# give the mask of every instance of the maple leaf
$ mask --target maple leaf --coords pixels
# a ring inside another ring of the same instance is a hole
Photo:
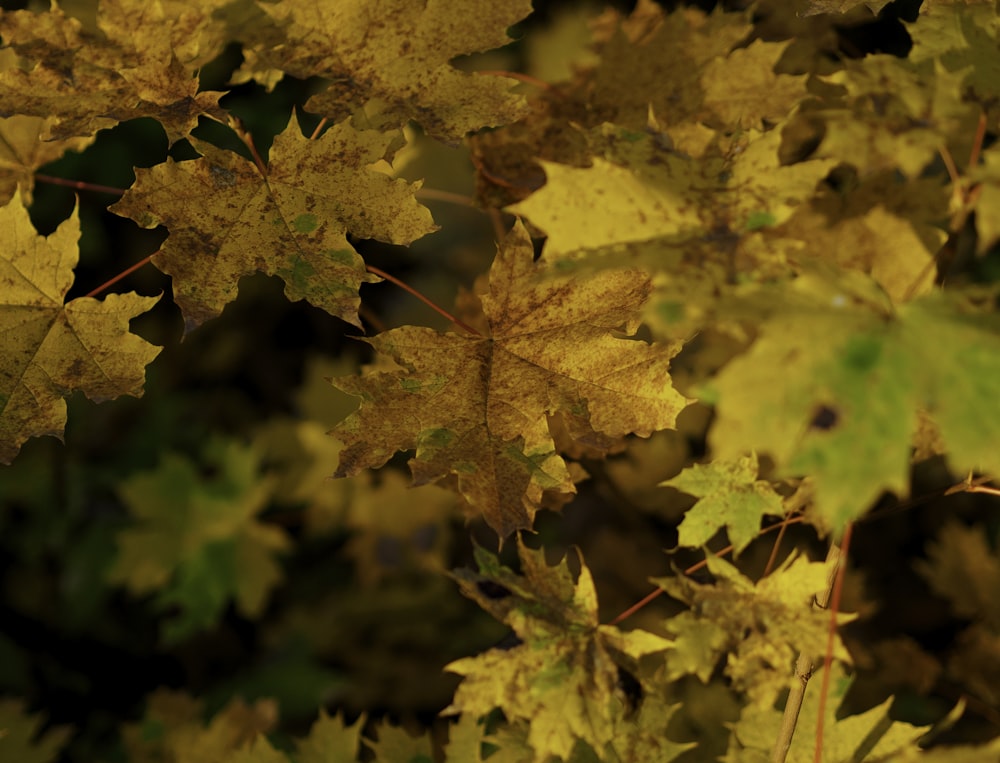
[[[805,17],[822,14],[845,14],[863,5],[869,9],[873,14],[878,15],[891,0],[796,0],[796,13]]]
[[[872,55],[858,61],[849,61],[842,70],[823,78],[839,94],[820,104],[811,104],[790,120],[791,128],[803,121],[817,124],[823,140],[812,155],[817,158],[834,158],[851,164],[864,173],[897,168],[913,179],[938,155],[943,138],[955,156],[968,155],[979,116],[978,106],[963,97],[962,74],[948,72],[941,64],[933,62],[923,64],[889,55]]]
[[[780,129],[763,133],[749,129],[724,153],[709,153],[697,159],[661,147],[653,136],[631,132],[606,124],[599,133],[606,142],[605,152],[608,158],[594,157],[592,167],[578,168],[542,161],[547,177],[546,185],[525,200],[508,208],[511,212],[525,216],[548,235],[544,257],[560,258],[604,247],[663,239],[675,246],[688,242],[713,241],[778,225],[788,219],[834,164],[831,160],[815,160],[781,167],[778,156]]]
[[[60,751],[67,743],[73,731],[67,727],[55,727],[40,733],[44,721],[40,716],[26,714],[23,701],[3,697],[0,701],[0,759],[22,763],[51,763],[59,757]]]
[[[217,105],[220,93],[198,92],[198,79],[194,67],[185,67],[177,58],[170,39],[194,34],[193,11],[189,6],[183,14],[176,3],[167,7],[181,15],[169,17],[160,3],[138,3],[128,0],[102,0],[97,11],[97,30],[90,30],[55,6],[43,15],[27,11],[8,12],[0,16],[0,35],[23,60],[20,66],[0,72],[0,93],[3,97],[3,116],[15,114],[58,118],[51,129],[55,137],[86,136],[122,121],[147,116],[160,120],[172,142],[187,135],[203,114],[223,120],[226,113]],[[204,27],[210,7],[201,12]],[[221,50],[221,39],[215,50]]]
[[[336,476],[350,476],[365,468],[382,466],[397,450],[417,449],[410,464],[415,484],[425,484],[455,474],[459,490],[503,539],[516,529],[530,527],[544,490],[574,491],[564,460],[557,456],[545,416],[562,410],[587,417],[592,428],[608,435],[641,434],[670,427],[686,402],[670,385],[667,366],[679,345],[652,345],[613,336],[620,327],[635,331],[635,316],[649,292],[649,278],[638,271],[606,271],[590,277],[556,277],[536,284],[532,279],[546,270],[534,264],[531,240],[520,223],[505,240],[491,268],[488,291],[480,296],[493,336],[464,336],[415,327],[398,328],[365,340],[396,365],[391,371],[377,368],[361,378],[340,378],[335,385],[362,398],[361,407],[332,432],[345,443]]]
[[[600,60],[590,78],[588,103],[601,119],[635,129],[645,129],[650,110],[669,126],[696,119],[703,113],[704,92],[699,75],[713,62],[724,58],[753,29],[746,15],[717,11],[709,15],[696,8],[680,8],[668,14],[653,3],[641,3],[631,15],[600,36]]]
[[[524,99],[509,92],[514,82],[506,78],[461,73],[449,63],[457,57],[509,44],[506,29],[532,12],[530,0],[476,3],[432,2],[416,8],[403,0],[346,0],[320,6],[303,2],[288,2],[261,6],[281,29],[288,42],[276,48],[247,47],[250,70],[278,69],[302,78],[318,75],[335,81],[330,91],[312,97],[305,108],[339,120],[351,114],[360,105],[373,100],[398,127],[413,118],[429,133],[446,141],[457,142],[471,131],[512,121],[524,115]]]
[[[278,711],[276,703],[269,699],[259,699],[250,706],[240,698],[234,698],[218,711],[207,724],[203,723],[202,702],[194,700],[182,692],[176,692],[160,688],[149,697],[145,714],[141,723],[126,726],[121,735],[130,760],[156,761],[217,761],[228,763],[234,753],[258,740],[260,734],[269,732],[277,725]],[[288,763],[283,755],[277,763]]]
[[[540,763],[555,754],[567,760],[578,738],[601,752],[629,727],[626,702],[618,693],[619,671],[646,655],[670,649],[672,642],[645,631],[623,632],[613,626],[598,625],[596,591],[589,571],[584,564],[575,583],[565,558],[554,568],[546,564],[544,550],[531,550],[517,537],[523,576],[501,565],[495,556],[477,548],[476,555],[479,571],[459,570],[453,574],[463,593],[513,629],[521,643],[508,650],[491,650],[481,655],[452,662],[445,669],[464,676],[446,713],[465,713],[478,717],[500,707],[509,721],[531,720],[527,742],[534,751],[533,761]]]
[[[359,284],[377,279],[366,274],[363,261],[346,239],[347,233],[404,245],[434,230],[429,212],[412,197],[419,185],[396,180],[372,167],[383,158],[395,136],[375,131],[358,131],[346,124],[335,125],[317,140],[308,140],[291,118],[285,130],[274,139],[266,176],[250,160],[199,141],[195,143],[204,156],[194,161],[167,161],[148,170],[137,170],[137,181],[111,210],[149,228],[164,224],[171,233],[152,263],[173,276],[175,297],[183,312],[188,330],[215,316],[237,295],[239,277],[259,271],[282,277],[289,300],[304,299],[335,316],[358,326]]]
[[[313,723],[308,735],[304,738],[295,741],[297,763],[330,763],[334,761],[352,761],[356,759],[360,745],[361,733],[365,719],[363,713],[354,724],[347,725],[341,715],[330,717],[321,707],[318,719]]]
[[[164,626],[164,639],[172,641],[214,624],[231,596],[241,612],[250,617],[261,613],[269,593],[281,578],[281,571],[272,555],[289,547],[289,539],[282,529],[256,521],[255,516],[265,505],[272,487],[258,477],[256,454],[235,442],[213,441],[206,446],[205,458],[219,473],[213,478],[202,477],[196,464],[178,454],[166,454],[157,469],[134,475],[120,485],[120,493],[138,522],[118,535],[118,555],[107,575],[110,582],[124,585],[136,596],[160,590],[160,606],[179,605],[181,615]]]
[[[19,196],[0,210],[0,304],[0,332],[6,337],[0,352],[0,463],[10,463],[28,437],[51,435],[61,438],[66,421],[65,397],[75,390],[82,390],[92,401],[106,401],[124,394],[141,396],[145,379],[145,368],[161,350],[130,333],[128,320],[150,309],[158,300],[133,294],[109,294],[103,301],[82,297],[63,304],[73,280],[72,271],[78,259],[79,218],[77,210],[48,237],[38,237]]]
[[[838,718],[837,709],[850,684],[840,664],[831,665],[831,690],[825,706],[825,725],[821,758],[826,763],[853,763],[864,760],[897,761],[895,755],[917,751],[916,741],[930,729],[892,720],[888,714],[892,699],[861,714]],[[769,761],[782,723],[782,711],[769,706],[749,705],[743,709],[739,721],[733,725],[733,733],[724,763],[763,763]],[[815,674],[808,683],[792,741],[786,759],[790,763],[810,763],[815,760],[814,751],[821,688],[823,684]]]
[[[716,460],[707,464],[696,464],[683,470],[679,475],[661,483],[700,498],[686,513],[679,528],[679,545],[693,547],[704,545],[722,526],[727,526],[735,557],[759,534],[761,518],[766,514],[783,515],[783,502],[769,482],[757,479],[758,466],[756,456],[752,455],[730,462]]]
[[[956,75],[959,82],[956,92],[981,104],[988,104],[1000,96],[1000,61],[996,54],[1000,33],[1000,17],[994,3],[957,3],[925,2],[921,7],[919,16],[915,22],[907,24],[907,30],[913,41],[913,47],[907,58],[915,63],[934,60]]]
[[[927,561],[918,561],[915,566],[934,592],[948,600],[957,614],[964,618],[981,620],[1000,634],[1000,612],[995,593],[1000,587],[1000,557],[991,549],[981,528],[970,528],[950,520],[941,530],[936,541],[929,549]]]
[[[0,205],[6,205],[16,191],[20,187],[22,199],[30,205],[32,198],[35,171],[40,167],[59,158],[68,151],[80,151],[92,143],[94,138],[79,137],[62,140],[51,140],[50,130],[58,121],[52,117],[19,116],[0,119]]]
[[[717,403],[717,417],[709,437],[717,458],[735,458],[748,450],[767,451],[778,463],[780,473],[814,476],[817,514],[835,532],[865,512],[885,489],[904,496],[908,488],[911,441],[916,430],[918,409],[925,409],[939,427],[952,469],[1000,472],[1000,419],[982,414],[996,407],[996,392],[992,380],[1000,376],[1000,317],[965,303],[961,292],[934,292],[894,309],[884,293],[862,274],[825,271],[800,277],[788,285],[747,290],[755,295],[749,314],[764,316],[758,338],[746,353],[729,362],[703,392]]]
[[[720,657],[728,655],[725,669],[737,689],[748,692],[754,705],[770,706],[779,693],[787,687],[795,659],[801,653],[818,658],[826,652],[830,615],[812,605],[816,594],[828,588],[828,566],[821,562],[810,562],[802,556],[789,558],[781,567],[755,584],[728,562],[709,554],[706,559],[709,572],[716,578],[715,584],[701,584],[685,576],[653,579],[669,595],[692,606],[691,611],[665,621],[666,630],[675,636],[674,649],[667,654],[667,671],[672,680],[690,672],[707,681]],[[838,637],[834,650],[836,659],[847,660],[847,653]]]

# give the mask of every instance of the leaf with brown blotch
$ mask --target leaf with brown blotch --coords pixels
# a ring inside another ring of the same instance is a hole
[[[61,437],[66,421],[65,396],[80,389],[93,401],[106,401],[124,394],[142,396],[146,367],[161,350],[129,332],[129,320],[151,308],[158,298],[142,297],[134,293],[109,295],[102,301],[83,296],[64,304],[63,299],[73,283],[73,270],[78,258],[79,219],[76,211],[47,238],[38,236],[18,195],[6,207],[0,208],[0,336],[4,337],[0,352],[0,463],[9,464],[28,438],[45,435]]]
[[[363,399],[362,406],[334,431],[345,444],[336,476],[350,476],[365,468],[382,466],[396,451],[416,449],[410,464],[415,484],[427,484],[455,474],[459,490],[503,538],[518,529],[530,527],[544,490],[574,492],[573,484],[563,459],[556,453],[546,416],[560,410],[588,417],[591,428],[608,435],[648,434],[671,426],[687,401],[671,387],[668,366],[680,344],[648,344],[614,335],[619,329],[636,330],[636,317],[652,288],[649,276],[638,271],[605,271],[595,275],[552,277],[540,283],[532,280],[547,269],[534,263],[532,244],[520,223],[503,243],[491,269],[488,291],[480,296],[492,336],[466,336],[417,327],[395,329],[365,340],[399,367],[388,371],[384,365],[362,377],[338,378],[336,386]]]

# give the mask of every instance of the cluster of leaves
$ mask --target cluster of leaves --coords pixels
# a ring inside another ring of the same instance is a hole
[[[787,760],[958,761],[996,757],[1000,662],[998,527],[947,522],[906,566],[962,625],[943,656],[906,633],[892,636],[928,666],[918,687],[912,676],[886,685],[928,695],[943,683],[959,692],[990,729],[927,749],[935,708],[898,720],[888,697],[860,698],[856,673],[879,664],[893,643],[864,636],[885,602],[853,576],[855,617],[825,611],[838,558],[809,552],[846,540],[882,500],[907,500],[920,474],[967,498],[1000,471],[1000,142],[1000,13],[995,2],[926,0],[911,12],[879,1],[761,0],[744,9],[665,9],[647,0],[626,11],[579,8],[533,28],[531,0],[473,3],[69,0],[63,5],[0,14],[0,463],[1,516],[13,636],[0,633],[0,656],[14,659],[48,619],[91,630],[96,649],[120,649],[136,622],[153,633],[133,659],[155,654],[184,665],[186,684],[213,685],[204,698],[160,688],[115,721],[114,756],[127,761],[574,761],[767,761],[791,713],[793,688],[825,662],[822,682],[810,680]],[[279,283],[286,304],[335,320],[333,362],[311,347],[304,380],[283,378],[273,411],[234,427],[192,390],[168,392],[187,359],[200,357],[191,385],[204,384],[233,347],[193,349],[219,325],[230,325],[244,348],[281,379],[261,321],[233,317],[256,283]],[[45,225],[42,181],[132,122],[151,128],[148,154],[107,211],[131,232],[159,229],[158,250],[107,257],[105,278],[147,261],[163,278],[123,294],[75,286],[88,229],[82,204]],[[444,329],[362,303],[361,288],[396,279],[374,264],[449,231],[423,202],[457,199],[435,184],[442,155],[476,188],[470,201],[495,223],[495,244],[455,242],[450,266],[426,252],[413,270],[435,282],[473,260]],[[146,393],[139,424],[151,441],[117,442],[110,466],[66,411],[99,402]],[[53,761],[73,731],[41,723],[20,699],[0,702],[0,759]],[[601,622],[616,602],[612,566],[631,556],[635,576],[675,603],[629,627]],[[269,653],[234,685],[198,679],[200,644],[264,643]],[[595,555],[568,552],[552,565],[527,532],[552,545],[589,544],[570,529],[572,512],[599,505],[627,530],[593,527]],[[26,576],[56,558],[68,611],[47,610]],[[518,74],[492,71],[478,55],[509,44],[513,25],[526,25]],[[413,734],[368,716],[396,710],[458,716]],[[758,558],[775,519],[801,530],[785,561]],[[858,49],[851,30],[894,28],[906,39],[897,49]],[[278,126],[236,96],[266,103],[301,85]],[[421,650],[439,640],[433,665],[459,681],[425,686]],[[679,547],[671,574],[655,577],[666,544]],[[30,680],[12,669],[0,679],[30,697]],[[470,547],[463,522],[502,550]],[[457,592],[510,631],[496,647],[497,632]],[[326,705],[359,716],[352,725],[320,711]],[[130,614],[92,627],[126,600]],[[277,720],[316,717],[310,731]],[[18,513],[46,506],[36,525]],[[172,434],[186,414],[193,433]],[[476,564],[446,573],[465,554]]]

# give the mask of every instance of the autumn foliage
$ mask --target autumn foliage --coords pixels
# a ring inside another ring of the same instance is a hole
[[[130,763],[508,762],[948,763],[1000,760],[1000,524],[996,519],[1000,454],[1000,13],[995,2],[817,0],[597,5],[460,0],[71,0],[0,12],[0,665],[0,762],[119,761]]]

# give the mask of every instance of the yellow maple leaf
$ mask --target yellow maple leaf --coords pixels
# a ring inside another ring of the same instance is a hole
[[[416,6],[404,0],[341,0],[335,3],[286,2],[262,6],[287,37],[288,43],[277,47],[251,46],[245,50],[250,70],[262,71],[266,80],[268,70],[279,69],[299,77],[318,75],[335,81],[333,88],[310,99],[305,108],[339,119],[349,116],[358,105],[377,99],[380,110],[400,125],[413,118],[436,137],[455,142],[471,131],[508,122],[524,116],[524,99],[509,92],[513,81],[507,78],[478,76],[459,71],[449,63],[457,57],[500,47],[511,42],[505,31],[532,12],[530,0],[470,3],[434,2]]]
[[[25,11],[5,13],[0,19],[0,33],[23,60],[19,66],[0,72],[0,90],[9,113],[56,118],[58,123],[50,129],[57,138],[92,134],[115,123],[146,116],[158,119],[172,141],[183,137],[196,125],[200,114],[225,118],[217,100],[222,93],[199,92],[197,68],[224,47],[217,21],[214,33],[202,34],[211,23],[211,8],[203,7],[200,12],[171,5],[167,13],[159,2],[138,5],[131,0],[101,0],[94,30],[54,6],[44,14]],[[181,54],[193,59],[186,66],[172,47],[175,40],[182,45]],[[182,40],[199,39],[199,44],[188,43],[186,54]]]
[[[547,269],[534,264],[531,241],[519,223],[501,248],[491,270],[488,291],[480,297],[493,336],[465,336],[416,327],[401,327],[366,340],[398,366],[387,370],[384,365],[363,376],[337,379],[336,386],[363,399],[361,407],[334,431],[345,444],[336,476],[350,476],[365,468],[382,466],[397,450],[417,449],[410,464],[415,484],[427,484],[455,474],[459,490],[503,538],[518,528],[529,528],[544,491],[573,492],[573,484],[563,459],[556,453],[546,416],[560,410],[587,417],[592,428],[607,435],[641,434],[670,427],[687,401],[671,387],[668,365],[680,344],[649,345],[613,335],[619,328],[635,331],[636,317],[651,289],[649,276],[637,271],[605,271],[592,276],[555,277],[536,284],[532,279]]]
[[[52,117],[14,115],[5,119],[0,119],[0,204],[6,204],[20,186],[23,199],[30,204],[34,182],[34,172],[41,166],[60,158],[66,151],[83,149],[93,142],[93,138],[79,137],[62,140],[51,140],[50,130],[58,120]]]
[[[0,210],[0,336],[4,337],[0,352],[0,463],[10,463],[28,438],[50,434],[61,438],[66,421],[65,396],[80,389],[93,401],[106,401],[124,394],[141,396],[145,379],[145,367],[161,350],[129,332],[129,319],[152,308],[158,298],[142,297],[134,293],[109,295],[102,301],[84,297],[62,303],[73,282],[72,270],[78,259],[79,218],[76,211],[47,238],[38,236],[19,197],[15,197],[10,204]]]
[[[342,123],[331,128],[318,141],[305,138],[293,118],[272,145],[266,176],[248,159],[205,143],[195,142],[203,156],[195,161],[167,162],[137,173],[137,182],[111,210],[130,217],[146,228],[165,225],[171,234],[152,263],[173,276],[175,297],[190,329],[215,316],[237,295],[239,277],[259,271],[282,277],[290,300],[302,299],[358,326],[359,284],[377,279],[366,274],[363,261],[346,239],[347,233],[404,245],[435,229],[428,210],[417,203],[413,195],[419,185],[396,180],[372,167],[383,158],[395,136],[377,131],[360,131]]]

